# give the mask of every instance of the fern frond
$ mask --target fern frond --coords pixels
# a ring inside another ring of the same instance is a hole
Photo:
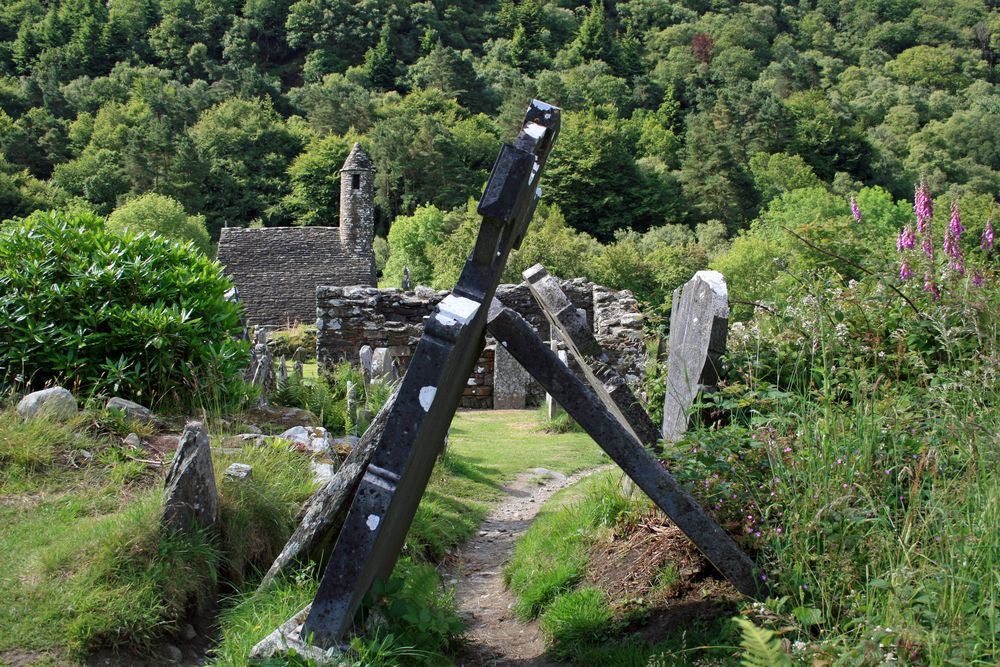
[[[741,646],[744,650],[741,664],[745,667],[792,667],[792,660],[782,649],[780,641],[772,631],[757,626],[751,621],[740,616],[734,619],[741,629]]]

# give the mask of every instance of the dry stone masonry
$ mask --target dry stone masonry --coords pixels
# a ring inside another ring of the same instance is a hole
[[[373,358],[379,348],[385,348],[387,355],[399,362],[401,371],[405,371],[417,342],[422,334],[425,320],[449,293],[418,286],[414,291],[362,286],[323,286],[316,288],[317,318],[317,357],[322,369],[343,360],[373,363]],[[642,318],[636,301],[628,291],[616,291],[579,278],[559,281],[562,290],[571,303],[585,314],[587,322],[621,374],[637,387],[645,369],[645,350],[642,334]],[[467,408],[490,409],[495,405],[495,342],[489,339],[468,380],[460,406]],[[545,340],[551,336],[548,321],[526,284],[507,284],[498,286],[497,299],[522,315]],[[522,407],[542,405],[545,400],[545,392],[537,382],[527,377]]]
[[[374,229],[373,189],[374,171],[371,160],[356,143],[341,169],[340,226],[324,226],[269,228],[223,228],[219,241],[218,258],[234,281],[248,318],[253,324],[280,326],[312,322],[316,315],[316,288],[320,285],[375,285],[375,262],[372,244]]]

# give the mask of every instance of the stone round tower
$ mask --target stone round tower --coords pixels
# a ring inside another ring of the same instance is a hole
[[[374,208],[373,199],[375,170],[372,161],[359,144],[355,143],[340,172],[341,178],[340,203],[339,213],[341,242],[344,248],[360,254],[371,254],[374,230]]]

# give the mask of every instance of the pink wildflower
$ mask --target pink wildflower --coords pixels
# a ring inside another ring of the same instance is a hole
[[[984,277],[981,271],[976,270],[973,274],[971,280],[972,284],[976,287],[982,287],[984,283]]]
[[[902,282],[906,282],[915,275],[912,270],[909,266],[907,261],[905,259],[900,266],[899,278]]]
[[[945,233],[943,248],[945,254],[948,258],[948,266],[960,275],[964,275],[964,256],[960,245],[958,241],[958,236],[954,234],[954,225],[950,224]],[[959,222],[957,227],[961,228]]]
[[[959,240],[962,233],[965,229],[961,223],[959,207],[957,201],[953,201],[951,208],[951,216],[949,224],[949,228],[956,242]]]
[[[928,258],[933,260],[934,256],[934,247],[929,235],[925,235],[921,242],[921,248],[924,253]]]
[[[991,249],[994,242],[994,234],[991,219],[988,219],[984,230],[982,234],[981,243],[981,249],[984,251]]]
[[[926,292],[930,293],[935,301],[940,298],[940,291],[934,280],[931,272],[927,271],[925,274],[923,289]]]
[[[913,249],[916,244],[916,236],[914,230],[910,225],[906,225],[903,230],[898,236],[897,241],[897,251],[901,252],[904,250]]]
[[[929,224],[933,214],[933,203],[926,185],[925,181],[921,181],[915,192],[914,203],[914,210],[917,221],[918,231],[923,234],[928,231]]]
[[[852,195],[850,202],[851,211],[853,216],[859,224],[862,220],[861,213],[856,201],[855,197]]]

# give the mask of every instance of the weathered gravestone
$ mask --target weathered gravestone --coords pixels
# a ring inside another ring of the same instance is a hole
[[[753,596],[760,592],[754,576],[754,565],[729,536],[688,492],[684,490],[605,403],[585,384],[545,345],[528,322],[494,298],[489,311],[489,333],[498,340],[507,343],[508,351],[526,367],[540,384],[559,401],[562,406],[622,469],[686,535],[715,567],[743,594]]]
[[[498,343],[496,347],[494,359],[493,409],[524,409],[527,404],[527,393],[530,377],[524,369],[506,350],[503,345]]]
[[[612,366],[609,359],[597,341],[583,313],[574,307],[563,291],[557,279],[550,275],[541,264],[537,264],[522,272],[530,290],[549,322],[583,371],[593,391],[610,411],[644,445],[657,449],[660,432],[626,382]]]
[[[339,534],[318,591],[301,632],[317,646],[333,646],[349,628],[358,605],[376,577],[387,577],[392,569],[471,371],[483,348],[487,311],[511,250],[520,244],[538,201],[538,180],[559,129],[560,110],[533,100],[514,145],[503,145],[477,208],[483,219],[477,241],[454,290],[437,307],[429,318],[401,385],[351,455],[372,447],[373,451]]]
[[[366,344],[361,347],[359,351],[359,361],[364,379],[365,390],[367,394],[369,388],[372,375],[373,357],[373,352],[372,347]]]
[[[218,523],[219,501],[212,462],[208,436],[203,424],[199,422],[192,422],[187,424],[180,438],[174,458],[166,476],[163,523],[169,530],[180,531],[198,528],[216,529]]]
[[[267,334],[264,328],[259,327],[255,329],[253,338],[254,343],[251,349],[251,362],[245,374],[246,381],[260,388],[259,404],[264,407],[277,384],[277,377],[272,354],[267,344]]]
[[[347,381],[345,390],[346,398],[346,410],[349,423],[349,435],[358,436],[358,401],[355,383],[351,381]]]
[[[714,387],[718,381],[721,368],[721,359],[725,352],[728,327],[728,292],[724,276],[716,271],[698,271],[690,281],[674,291],[670,325],[670,336],[662,432],[665,443],[673,443],[680,439],[688,427],[688,412],[697,394],[703,388]]]

